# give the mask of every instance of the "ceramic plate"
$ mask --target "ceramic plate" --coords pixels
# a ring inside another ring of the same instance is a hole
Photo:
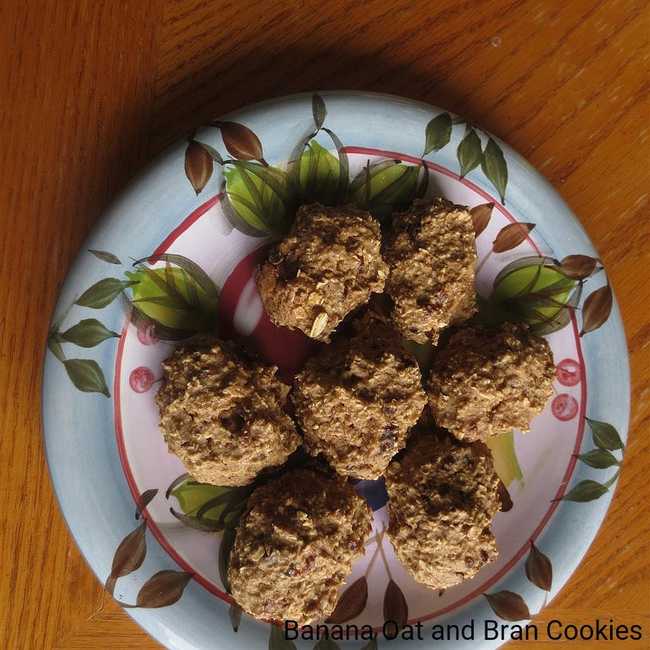
[[[266,648],[271,637],[275,648],[290,647],[271,626],[237,614],[220,574],[225,559],[223,534],[195,529],[194,525],[217,520],[220,506],[210,506],[220,489],[180,480],[185,468],[165,449],[154,402],[163,360],[181,338],[203,330],[242,335],[289,376],[310,352],[304,337],[273,327],[263,309],[252,278],[256,261],[270,240],[290,224],[296,204],[309,198],[350,202],[370,208],[379,218],[420,196],[441,195],[473,209],[478,257],[477,286],[486,319],[508,310],[548,338],[556,362],[555,395],[529,431],[500,437],[491,444],[497,468],[512,497],[512,508],[497,515],[493,527],[500,553],[498,561],[484,567],[474,579],[440,593],[423,588],[404,571],[383,532],[387,522],[386,496],[382,481],[362,481],[355,486],[374,509],[373,533],[342,591],[352,589],[340,619],[381,630],[386,605],[390,614],[403,594],[409,622],[423,622],[425,640],[402,642],[408,648],[430,647],[432,626],[474,624],[473,647],[496,648],[503,640],[484,638],[484,620],[509,622],[533,617],[563,586],[589,547],[608,509],[624,450],[629,406],[628,361],[623,328],[606,272],[580,224],[553,188],[512,149],[482,129],[440,109],[397,97],[345,92],[321,92],[268,101],[221,118],[169,150],[114,203],[84,247],[67,278],[52,321],[44,372],[43,413],[47,455],[54,486],[71,532],[95,573],[137,622],[169,648]],[[364,641],[339,642],[338,646],[363,648]],[[314,647],[315,641],[298,641],[297,647]]]

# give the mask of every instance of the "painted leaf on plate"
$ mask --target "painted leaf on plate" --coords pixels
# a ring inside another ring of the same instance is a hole
[[[339,194],[340,166],[339,160],[315,140],[311,140],[306,146],[300,158],[296,172],[299,197],[299,203],[318,202],[327,205],[332,205],[340,202],[341,198]]]
[[[162,570],[153,575],[141,588],[137,595],[136,606],[143,608],[157,608],[169,606],[177,602],[181,597],[187,585],[192,578],[192,574],[187,572],[171,570]]]
[[[385,592],[383,606],[384,621],[392,623],[386,626],[386,630],[389,631],[389,636],[396,636],[399,631],[405,626],[408,620],[408,605],[405,597],[401,589],[394,580],[390,579]]]
[[[47,339],[47,347],[54,355],[59,361],[64,362],[65,360],[65,354],[61,345],[60,335],[55,332],[50,332]]]
[[[515,248],[525,241],[530,231],[534,230],[535,224],[529,223],[521,223],[517,222],[506,225],[500,230],[493,242],[492,249],[494,253],[506,252]]]
[[[111,572],[105,584],[105,588],[112,595],[114,591],[115,583],[118,578],[129,574],[138,569],[142,564],[146,555],[146,521],[143,521],[141,525],[126,536],[119,545],[115,552],[112,563]]]
[[[536,547],[532,541],[530,543],[530,551],[525,566],[525,572],[528,580],[544,591],[550,591],[552,586],[553,571],[550,559]]]
[[[493,138],[490,137],[483,153],[481,161],[481,167],[483,172],[498,192],[502,203],[505,205],[505,195],[508,178],[508,170],[506,160],[500,147]]]
[[[312,94],[312,113],[315,125],[318,130],[323,126],[327,113],[326,105],[322,97],[318,94]]]
[[[64,332],[60,334],[61,339],[67,342],[72,343],[81,347],[90,348],[95,346],[107,339],[114,337],[119,338],[119,334],[106,328],[101,322],[96,319],[84,319]]]
[[[588,502],[599,498],[603,495],[608,492],[608,486],[593,480],[582,480],[566,494],[561,498],[564,500],[578,502]]]
[[[185,173],[194,190],[197,195],[203,190],[212,176],[214,167],[213,158],[205,147],[196,141],[192,140],[188,144],[185,153]]]
[[[608,423],[590,419],[591,418],[585,418],[591,428],[594,444],[601,449],[613,451],[624,448],[624,444],[615,427]]]
[[[605,449],[594,449],[582,454],[578,455],[578,459],[589,466],[598,469],[605,469],[619,464],[619,462],[613,454]]]
[[[609,285],[605,285],[591,293],[585,300],[582,311],[583,321],[581,336],[597,329],[605,323],[610,315],[613,302],[613,297],[611,289]]]
[[[76,304],[81,306],[98,309],[104,308],[112,302],[124,289],[133,285],[135,281],[126,281],[115,278],[104,278],[90,287],[77,299]]]
[[[192,262],[180,256],[165,255],[158,258],[165,266],[152,266],[141,260],[136,265],[136,270],[125,274],[133,283],[131,305],[141,319],[149,322],[154,327],[157,338],[165,340],[181,339],[196,333],[213,333],[216,329],[218,291],[208,276]]]
[[[158,488],[153,488],[147,490],[141,494],[136,503],[136,511],[135,516],[136,520],[140,518],[143,512],[158,493]]]
[[[314,650],[340,650],[340,646],[333,640],[329,638],[321,638],[314,646]]]
[[[528,606],[520,595],[511,591],[504,590],[490,594],[484,593],[484,595],[494,612],[502,619],[513,622],[523,620],[527,620],[531,618]]]
[[[577,254],[567,256],[560,261],[560,270],[568,277],[578,280],[583,280],[593,274],[597,267],[598,261],[597,259],[590,256]]]
[[[472,218],[475,235],[476,238],[485,230],[489,223],[493,211],[494,203],[486,203],[475,206],[469,210]]]
[[[474,129],[469,127],[464,137],[460,143],[457,150],[457,156],[460,167],[460,176],[464,177],[481,163],[482,157],[481,141]]]
[[[237,634],[239,627],[241,623],[242,614],[242,610],[236,603],[232,603],[229,608],[229,616],[233,630]]]
[[[357,617],[366,607],[368,596],[368,586],[366,577],[362,576],[349,586],[342,594],[339,599],[333,612],[326,622],[336,624],[344,623]]]
[[[228,576],[228,571],[232,549],[235,541],[235,530],[232,528],[225,528],[221,540],[218,553],[218,564],[220,577],[224,588],[227,593],[230,593],[230,584]]]
[[[573,312],[580,300],[582,285],[577,281],[566,277],[552,259],[547,257],[529,256],[517,260],[503,268],[495,278],[489,303],[493,305],[502,305],[507,313],[514,319],[528,323],[536,334],[543,335],[559,330],[569,323]]]
[[[297,197],[290,186],[287,174],[280,169],[255,163],[237,162],[227,166],[224,173],[226,183],[227,215],[233,226],[245,233],[256,236],[281,235],[287,232],[291,225],[296,206]]]
[[[441,113],[430,121],[427,125],[425,130],[426,140],[423,155],[427,155],[433,151],[436,151],[444,147],[450,140],[452,128],[452,121],[451,116],[447,113]]]
[[[378,644],[377,637],[375,636],[365,645],[360,649],[363,650],[377,650],[378,646]]]
[[[91,253],[99,259],[108,263],[119,265],[121,262],[119,258],[113,254],[106,251],[93,249],[89,249],[90,254]]]
[[[389,216],[393,211],[408,208],[416,197],[418,189],[418,179],[423,168],[419,166],[408,165],[396,160],[387,160],[376,163],[367,164],[352,181],[350,185],[350,197],[353,203],[360,208],[368,210],[376,216],[382,218]],[[423,173],[429,174],[425,168]]]
[[[234,158],[238,160],[247,161],[257,160],[263,163],[263,149],[260,140],[252,130],[242,124],[230,121],[216,121],[211,124],[220,129],[224,144],[229,154]]]
[[[83,392],[95,392],[110,397],[110,392],[108,388],[102,371],[96,361],[88,359],[67,359],[63,361],[67,374],[77,389]]]
[[[285,636],[282,627],[271,624],[270,626],[270,630],[268,646],[268,650],[296,650],[295,644],[291,641],[285,638]]]
[[[494,436],[490,436],[486,443],[492,454],[495,470],[503,483],[507,488],[514,480],[521,480],[523,476],[516,454],[514,443],[514,436],[512,432],[508,432]]]

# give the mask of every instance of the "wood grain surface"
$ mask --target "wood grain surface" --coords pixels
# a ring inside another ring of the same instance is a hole
[[[0,404],[0,649],[158,648],[101,589],[70,538],[53,496],[43,451],[40,418],[41,367],[48,319],[64,276],[84,237],[125,183],[168,143],[217,114],[260,99],[302,90],[345,88],[391,92],[430,102],[465,115],[508,141],[540,169],[575,210],[602,255],[622,309],[631,354],[633,403],[630,437],[620,482],[607,520],[574,577],[538,618],[583,624],[601,618],[644,625],[644,641],[624,645],[650,648],[650,526],[648,464],[650,449],[650,216],[650,6],[646,0],[593,1],[461,0],[311,0],[277,1],[140,0],[116,2],[100,0],[6,0],[0,4]],[[567,643],[571,649],[595,644]]]

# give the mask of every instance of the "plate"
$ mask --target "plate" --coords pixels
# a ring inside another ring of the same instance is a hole
[[[325,92],[275,99],[237,111],[202,128],[170,149],[116,200],[84,246],[65,281],[52,321],[44,370],[43,415],[47,456],[54,487],[72,535],[98,578],[144,629],[169,648],[243,648],[290,647],[278,629],[237,612],[219,573],[225,557],[222,534],[194,529],[197,509],[219,494],[217,489],[182,480],[184,469],[162,441],[153,398],[161,376],[161,363],[181,337],[205,330],[244,336],[289,377],[310,352],[304,337],[274,327],[264,312],[252,278],[255,264],[268,242],[289,224],[296,204],[307,197],[328,201],[342,200],[369,207],[379,218],[420,196],[438,194],[471,207],[477,236],[477,288],[488,319],[508,309],[548,338],[556,362],[555,395],[526,435],[516,431],[491,443],[500,476],[508,487],[513,507],[497,515],[493,526],[501,556],[472,580],[440,593],[417,585],[401,566],[383,532],[387,522],[386,493],[381,481],[361,481],[355,486],[374,510],[373,532],[343,591],[351,590],[342,618],[362,632],[370,626],[381,635],[385,607],[403,618],[402,595],[410,625],[422,621],[421,640],[402,641],[409,648],[445,645],[457,647],[454,624],[469,647],[494,648],[506,641],[514,626],[495,636],[490,621],[515,625],[535,615],[564,585],[591,543],[608,509],[624,450],[629,412],[629,371],[624,332],[606,272],[582,227],[552,187],[511,148],[479,127],[441,109],[393,96],[346,92]],[[364,647],[359,641],[336,641],[342,647]],[[296,647],[314,647],[315,641],[297,640]],[[208,502],[204,519],[217,518]]]

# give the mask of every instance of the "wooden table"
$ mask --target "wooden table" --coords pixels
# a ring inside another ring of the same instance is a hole
[[[650,556],[647,545],[650,531],[648,461],[650,450],[650,254],[650,7],[646,0],[595,1],[513,0],[344,0],[170,1],[40,0],[28,3],[6,0],[0,9],[0,178],[0,249],[0,470],[1,516],[0,648],[158,648],[103,591],[80,556],[64,524],[50,486],[41,437],[39,397],[43,351],[48,320],[59,287],[84,237],[125,183],[165,145],[215,115],[261,98],[310,89],[353,88],[395,93],[435,103],[477,121],[512,144],[546,175],[578,214],[601,254],[622,308],[631,354],[634,408],[624,468],[611,511],[591,550],[569,583],[539,617],[582,623],[602,618],[645,625],[645,639],[635,647],[650,645]]]

